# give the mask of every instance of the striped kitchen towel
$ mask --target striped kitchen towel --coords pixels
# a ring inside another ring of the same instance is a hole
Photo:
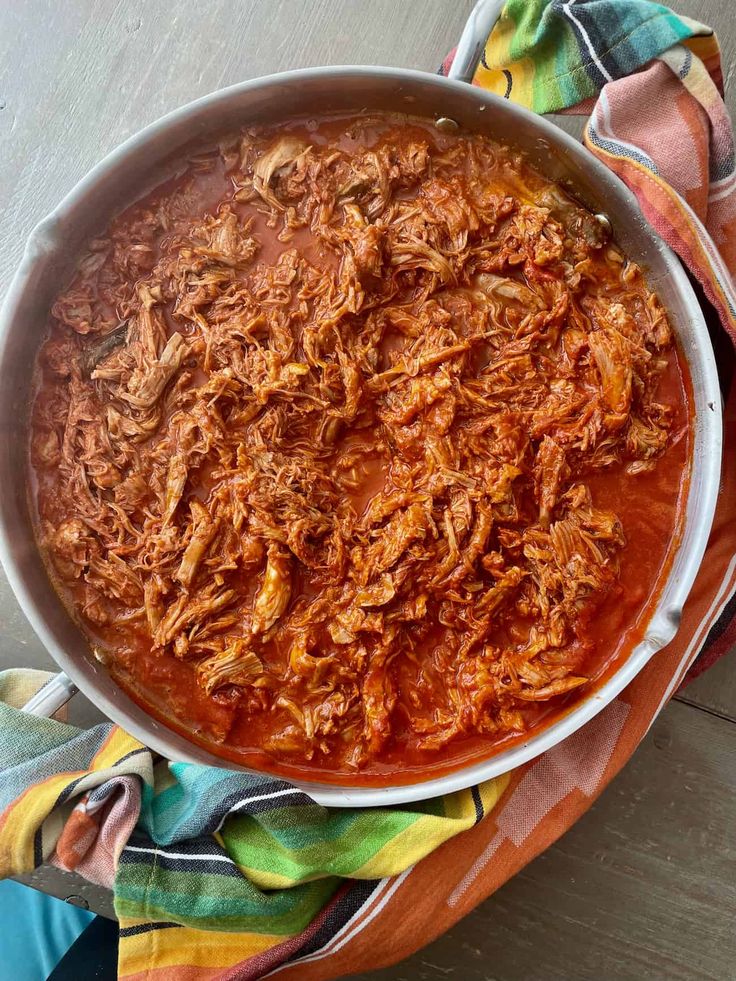
[[[87,732],[18,713],[23,688],[39,681],[11,671],[0,677],[0,875],[12,875],[48,861],[76,869],[96,881],[113,885],[121,932],[119,976],[138,981],[221,981],[265,976],[315,981],[392,963],[443,932],[568,829],[622,767],[703,648],[716,654],[732,642],[736,561],[736,400],[732,392],[726,404],[725,461],[721,495],[706,559],[685,609],[679,634],[608,707],[579,732],[537,760],[484,786],[418,805],[362,811],[326,811],[287,783],[220,770],[154,761],[145,748],[115,727],[104,725]],[[633,188],[650,222],[679,253],[717,310],[724,391],[728,388],[730,345],[722,342],[734,328],[734,220],[736,205],[732,132],[720,95],[720,66],[715,38],[706,28],[643,0],[511,0],[489,41],[476,81],[539,112],[579,109],[593,114],[585,135],[588,146]]]
[[[489,38],[473,83],[539,113],[572,112],[590,115],[583,140],[591,151],[624,180],[636,195],[647,219],[694,273],[732,338],[736,342],[736,301],[733,278],[736,267],[736,173],[732,124],[725,106],[719,44],[711,28],[645,0],[510,0]],[[446,72],[452,60],[452,53],[441,69]]]

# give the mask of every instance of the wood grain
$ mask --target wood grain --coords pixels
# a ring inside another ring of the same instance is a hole
[[[692,683],[677,696],[680,701],[709,711],[716,715],[736,723],[736,650],[733,650]]]
[[[438,942],[397,967],[363,978],[420,981],[531,981],[553,979],[736,979],[734,868],[736,833],[736,709],[736,654],[731,654],[667,708],[629,765],[588,814],[564,838]],[[0,287],[3,293],[18,261],[28,232],[105,153],[158,116],[221,86],[267,73],[319,64],[384,63],[434,71],[458,37],[473,0],[209,0],[176,0],[69,0],[61,5],[50,0],[7,1],[0,6]],[[0,574],[0,668],[22,664],[51,668],[51,661],[27,625],[4,579]],[[736,109],[736,22],[731,0],[673,0],[673,9],[714,26],[721,41],[729,107]],[[110,915],[110,895],[53,869],[34,874],[33,883],[56,895],[82,894],[93,908]],[[88,726],[100,716],[80,695],[72,702],[71,721]],[[564,128],[579,127],[579,121],[566,118]]]
[[[736,797],[736,725],[674,702],[663,712],[627,767],[581,820],[559,841],[439,940],[395,967],[358,976],[360,981],[563,981],[632,981],[645,978],[683,981],[736,979],[736,820],[734,804]]]
[[[249,2],[181,0],[172,5],[159,0],[79,0],[62,4],[37,0],[0,4],[0,63],[7,68],[0,93],[0,138],[5,143],[0,162],[0,291],[17,264],[27,233],[101,157],[141,127],[182,104],[221,87],[258,75],[321,64],[380,63],[435,70],[460,33],[473,0],[309,0],[253,0]],[[43,52],[31,63],[24,63],[24,52]]]

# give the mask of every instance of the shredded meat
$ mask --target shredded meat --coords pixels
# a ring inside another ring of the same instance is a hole
[[[593,216],[508,150],[480,136],[446,137],[387,117],[248,131],[191,160],[186,174],[120,216],[84,257],[70,286],[57,300],[39,362],[41,384],[33,413],[32,456],[37,478],[40,539],[69,607],[108,654],[120,681],[140,691],[152,686],[185,727],[190,705],[210,705],[227,745],[251,745],[279,760],[317,761],[331,769],[369,767],[393,747],[411,742],[428,760],[460,737],[505,738],[534,724],[534,706],[584,686],[592,614],[617,586],[625,537],[620,516],[598,501],[595,481],[603,474],[650,471],[670,444],[673,408],[658,395],[659,378],[673,352],[666,317],[635,265],[623,257]],[[179,677],[190,678],[189,703],[175,695]]]

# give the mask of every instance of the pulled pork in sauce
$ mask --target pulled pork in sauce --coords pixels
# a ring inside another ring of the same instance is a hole
[[[485,748],[524,731],[591,678],[590,655],[602,643],[610,656],[619,636],[596,637],[596,610],[622,593],[621,558],[627,551],[626,515],[682,430],[683,394],[666,316],[635,265],[622,255],[600,222],[511,151],[481,136],[443,136],[417,121],[373,117],[257,129],[189,160],[185,172],[121,215],[83,257],[73,282],[54,304],[50,334],[40,351],[40,385],[31,423],[40,538],[62,597],[120,681],[192,733],[230,750],[347,773],[405,759],[432,762],[453,742],[480,736]],[[660,563],[676,522],[675,489],[653,517]],[[657,567],[630,607],[637,615],[654,585]]]

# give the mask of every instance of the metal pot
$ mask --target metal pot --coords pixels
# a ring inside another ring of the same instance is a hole
[[[714,357],[703,315],[681,264],[644,221],[635,199],[623,183],[581,145],[545,119],[469,84],[484,44],[502,4],[496,0],[480,0],[466,26],[450,77],[384,67],[337,67],[309,69],[260,78],[219,91],[179,109],[138,133],[100,162],[33,231],[0,314],[0,480],[0,557],[13,589],[31,625],[62,670],[56,684],[42,696],[47,712],[78,687],[109,717],[166,758],[223,766],[227,764],[150,717],[113,682],[104,668],[89,656],[87,641],[67,615],[48,578],[34,538],[27,495],[27,431],[32,369],[52,300],[67,281],[85,242],[103,229],[114,214],[167,177],[172,158],[185,146],[212,138],[250,122],[263,122],[295,115],[365,109],[403,111],[485,134],[519,148],[546,176],[569,187],[591,210],[607,214],[621,248],[644,267],[649,284],[664,303],[690,371],[694,401],[693,453],[682,534],[669,572],[643,639],[610,679],[565,715],[518,745],[445,776],[410,785],[385,788],[350,788],[307,783],[301,785],[317,802],[333,806],[372,806],[415,801],[465,788],[507,771],[543,753],[583,725],[612,700],[676,632],[683,607],[703,557],[716,504],[721,462],[721,403]]]

